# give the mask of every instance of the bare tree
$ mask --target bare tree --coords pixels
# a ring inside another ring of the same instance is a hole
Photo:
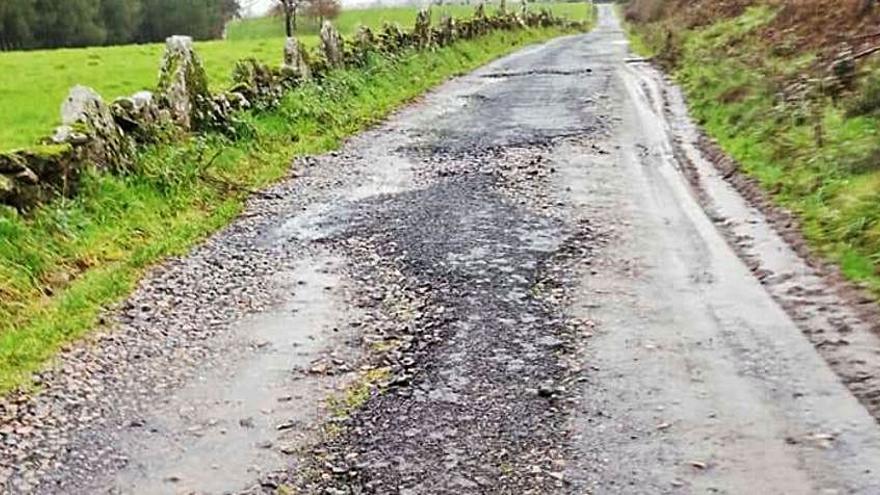
[[[277,0],[278,4],[275,9],[284,16],[286,33],[287,37],[292,37],[296,30],[297,14],[308,0]]]
[[[317,20],[319,26],[322,25],[324,20],[336,18],[341,11],[341,3],[337,0],[310,0],[307,9],[307,14]]]

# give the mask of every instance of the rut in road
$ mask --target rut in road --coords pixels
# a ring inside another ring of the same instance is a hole
[[[880,431],[875,420],[880,345],[869,325],[775,234],[771,224],[700,158],[696,135],[675,88],[648,66],[632,59],[612,8],[602,6],[599,26],[590,34],[567,37],[521,51],[444,85],[332,154],[298,160],[292,177],[254,197],[243,217],[190,254],[156,269],[118,311],[116,329],[60,356],[58,368],[41,375],[43,392],[3,407],[10,418],[0,464],[8,493],[360,493],[444,494],[533,493],[880,493]],[[845,328],[847,345],[821,346]]]
[[[609,8],[604,9],[599,29],[587,36],[562,40],[493,65],[475,75],[495,82],[466,95],[468,103],[418,129],[413,142],[394,151],[413,166],[415,189],[355,203],[336,239],[367,247],[370,271],[388,270],[421,296],[416,319],[401,333],[390,332],[389,339],[406,336],[406,346],[385,363],[400,364],[397,384],[345,420],[346,430],[312,451],[317,460],[299,481],[307,491],[399,493],[873,493],[879,490],[880,437],[876,423],[822,360],[803,334],[832,333],[844,320],[860,343],[828,358],[840,375],[868,376],[871,386],[851,388],[870,408],[876,391],[878,342],[871,329],[808,268],[756,213],[713,170],[693,170],[696,136],[666,82],[653,70],[628,65],[623,35]],[[727,240],[749,256],[750,271]],[[779,305],[799,316],[800,329]],[[691,181],[707,190],[693,192]],[[814,299],[800,297],[814,289]]]

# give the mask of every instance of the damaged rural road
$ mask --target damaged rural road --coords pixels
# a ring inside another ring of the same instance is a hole
[[[243,217],[189,254],[156,267],[129,300],[111,314],[108,330],[66,350],[53,368],[38,376],[39,393],[4,398],[0,471],[7,493],[574,493],[763,493],[880,494],[880,346],[867,303],[845,295],[820,269],[802,260],[773,226],[775,220],[750,204],[705,158],[678,91],[649,65],[633,59],[612,8],[603,5],[594,31],[533,46],[445,84],[375,128],[349,140],[340,151],[295,162],[290,178],[253,197]]]

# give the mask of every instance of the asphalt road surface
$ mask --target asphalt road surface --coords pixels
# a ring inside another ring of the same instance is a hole
[[[296,161],[289,178],[253,198],[242,218],[188,255],[156,267],[129,300],[110,315],[110,329],[64,352],[55,368],[40,375],[40,392],[4,400],[0,470],[8,493],[381,493],[395,494],[574,493],[879,494],[880,490],[879,341],[864,313],[782,239],[761,209],[751,206],[705,157],[677,89],[646,63],[632,57],[612,8],[604,6],[595,30],[528,48],[442,86],[331,154]]]

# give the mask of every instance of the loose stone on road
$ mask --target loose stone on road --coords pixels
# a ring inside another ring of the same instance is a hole
[[[57,367],[40,375],[41,391],[5,399],[0,470],[9,493],[390,493],[411,494],[880,493],[880,428],[875,420],[880,344],[870,325],[776,234],[769,222],[700,157],[699,138],[675,87],[642,61],[633,59],[611,6],[602,6],[598,28],[520,51],[443,85],[375,128],[352,138],[338,152],[297,160],[293,176],[254,198],[241,218],[191,253],[156,268],[114,315],[113,329],[63,353]],[[843,321],[854,345],[815,349]]]

